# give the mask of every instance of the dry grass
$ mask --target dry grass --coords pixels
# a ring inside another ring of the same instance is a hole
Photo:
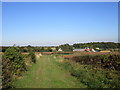
[[[76,52],[71,55],[64,55],[63,57],[67,59],[72,58],[75,56],[80,56],[89,55],[93,55],[91,56],[96,55],[109,55],[107,54],[112,55],[120,55],[120,53],[118,52]]]

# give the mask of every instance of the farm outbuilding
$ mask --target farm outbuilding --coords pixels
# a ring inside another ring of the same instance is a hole
[[[59,52],[63,51],[60,47],[58,50]]]
[[[72,51],[85,51],[85,49],[75,49]]]

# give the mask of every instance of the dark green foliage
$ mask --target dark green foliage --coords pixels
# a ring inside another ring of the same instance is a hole
[[[75,70],[75,72],[71,73],[71,75],[72,75],[76,77],[80,80],[80,82],[81,82],[88,86],[88,88],[103,88],[104,87],[104,83],[103,83],[105,79],[105,77],[104,74],[101,72],[100,71],[97,73],[97,72],[94,72],[88,69],[87,69],[88,66],[84,67],[82,66],[76,70]],[[98,74],[99,73],[99,74]]]
[[[76,64],[68,61],[64,61],[66,62],[60,63],[60,66],[64,67],[64,68],[70,72],[72,76],[76,77],[80,82],[87,86],[87,88],[120,88],[120,84],[119,86],[120,81],[118,80],[120,80],[119,71],[116,75],[115,73],[108,70],[108,71],[106,70],[98,69],[93,66],[89,65],[83,65],[77,66],[73,64]]]
[[[4,54],[2,60],[2,66],[3,64],[2,71],[2,76],[3,76],[2,80],[2,84],[3,88],[7,88],[13,85],[12,84],[12,83],[15,77],[15,76],[19,76],[23,73],[22,72],[26,71],[26,67],[24,61],[24,57],[19,50],[19,48],[15,47],[11,47],[7,49]]]
[[[29,47],[29,56],[30,56],[33,63],[36,63],[36,58],[35,53],[34,53],[32,48]]]
[[[62,62],[62,64],[66,69],[66,66],[71,73],[72,76],[74,76],[84,84],[88,86],[88,88],[120,88],[120,71],[119,73],[120,67],[120,55],[116,53],[106,54],[95,54],[95,53],[91,55],[86,54],[84,55],[73,55],[72,57],[68,56],[64,58],[69,60],[67,60],[64,64]],[[80,65],[79,67],[76,63],[76,65],[74,65],[75,62],[73,61],[76,61]],[[72,67],[72,69],[68,68],[68,67]],[[74,62],[74,63],[70,63],[73,62]],[[67,61],[67,65],[66,63]]]
[[[10,47],[2,47],[2,52],[4,52]]]
[[[28,52],[28,51],[27,47],[19,47],[21,52]]]
[[[86,48],[84,47],[94,48],[98,47],[105,50],[106,49],[113,49],[120,48],[120,43],[108,42],[92,42],[90,43],[83,43],[73,44],[73,47],[76,48]]]
[[[36,58],[34,52],[30,52],[29,54],[33,63],[36,63]]]
[[[60,47],[63,51],[72,51],[73,49],[74,47],[74,49],[81,48],[89,47],[90,48],[95,48],[93,49],[98,48],[100,48],[100,50],[106,50],[116,51],[120,51],[120,43],[108,42],[91,42],[89,43],[77,43],[72,45],[66,44],[58,46],[48,46],[50,47],[43,46],[45,47],[41,46],[43,47],[39,46],[29,46],[31,45],[19,47],[21,52],[28,52],[28,48],[32,48],[34,52],[52,52],[52,49],[50,48],[56,48],[57,52]],[[10,48],[6,46],[2,46],[2,52],[4,52],[8,49],[6,48]],[[95,50],[98,51],[99,51],[99,50]],[[49,49],[46,49],[47,48]]]
[[[94,65],[92,66],[100,67],[106,69],[116,70],[120,70],[120,55],[114,55],[116,54],[111,55],[110,54],[106,55],[88,55],[78,56],[74,56],[71,58],[72,60],[80,63],[83,64]]]
[[[73,51],[73,47],[68,44],[63,44],[65,45],[61,45],[59,46],[62,50],[66,52]]]
[[[48,52],[52,52],[52,50],[49,46],[47,49]]]

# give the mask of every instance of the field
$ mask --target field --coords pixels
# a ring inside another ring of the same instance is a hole
[[[41,56],[37,59],[37,64],[33,65],[30,69],[25,75],[23,78],[17,81],[16,81],[14,85],[18,88],[22,87],[23,88],[113,88],[120,87],[119,84],[119,79],[120,79],[119,75],[120,75],[119,71],[109,69],[97,68],[92,65],[78,63],[71,59],[74,57],[74,56],[78,56],[91,55],[95,56],[98,55],[118,55],[118,53],[117,52],[111,53],[87,53],[83,52],[85,53],[76,53],[68,55],[60,54],[53,54],[47,53],[47,56],[44,52],[45,55]],[[70,60],[68,60],[68,56],[69,58]],[[67,56],[67,60],[66,58]],[[38,53],[37,54],[38,56]],[[32,83],[29,83],[30,82]]]
[[[6,62],[7,59],[4,56],[4,59],[3,66],[7,64],[8,69],[5,68],[7,66],[3,67],[4,77],[6,76],[7,78],[6,80],[6,78],[3,80],[6,87],[8,88],[12,85],[11,89],[12,88],[118,88],[120,87],[119,82],[120,84],[120,71],[119,73],[120,67],[120,56],[119,52],[37,52],[33,53],[29,52],[25,53],[21,53],[14,51],[14,49],[11,49],[10,52],[9,52],[5,53],[5,55],[9,56],[9,53],[10,53],[11,56],[11,51],[17,52],[12,55],[12,57],[8,58],[9,59],[13,60],[13,57],[17,59],[17,60],[21,60],[23,59],[22,63],[17,61],[10,61]],[[12,72],[10,71],[9,73],[8,68],[10,70],[14,67],[15,71],[11,73],[14,75],[7,77],[10,74],[7,74]],[[16,54],[19,55],[21,56],[19,57],[17,57]],[[12,81],[8,84],[8,80]],[[24,66],[23,67],[23,62],[26,65]],[[11,64],[11,67],[9,66],[8,65]],[[35,61],[34,57],[35,58],[37,59]],[[15,63],[16,66],[14,66],[14,64]],[[10,62],[15,62],[13,63]],[[18,62],[18,65],[16,65],[17,64]],[[17,73],[15,72],[18,71]]]
[[[23,78],[15,82],[16,89],[17,88],[74,88],[85,87],[84,85],[79,83],[79,82],[76,78],[71,76],[69,72],[67,70],[63,69],[56,64],[56,62],[62,59],[61,57],[58,57],[56,60],[54,55],[43,55],[42,57],[38,58],[37,63],[33,65],[30,69],[25,75]]]

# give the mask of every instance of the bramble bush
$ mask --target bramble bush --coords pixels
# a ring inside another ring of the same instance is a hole
[[[119,74],[116,74],[108,70],[98,69],[91,65],[83,65],[77,66],[76,64],[69,61],[65,61],[61,63],[59,63],[60,65],[58,66],[61,66],[70,72],[71,75],[77,78],[80,82],[81,83],[85,85],[86,85],[87,88],[120,88],[120,84],[119,86],[120,80],[119,82],[120,78],[118,75]]]
[[[26,67],[24,59],[24,57],[19,50],[19,48],[15,47],[11,47],[7,49],[4,54],[2,60],[2,66],[3,64],[2,71],[2,77],[3,75],[2,82],[2,87],[4,88],[8,88],[12,87],[12,83],[15,78],[15,77],[23,75],[22,74],[22,72],[26,71]]]
[[[74,56],[70,55],[67,55],[65,58],[63,55],[64,59],[69,59],[67,60],[66,60],[62,63],[60,63],[62,66],[70,72],[72,76],[76,77],[78,80],[89,88],[120,88],[120,71],[119,73],[120,67],[120,55],[118,54],[113,54],[99,55],[101,54],[97,55],[96,54],[94,55],[89,55],[85,54],[87,55],[75,55],[77,56],[73,55]]]
[[[104,68],[105,69],[118,70],[119,72],[120,68],[120,55],[118,54],[113,54],[99,55],[95,54],[97,55],[91,55],[87,54],[89,55],[85,54],[87,55],[80,55],[82,56],[76,55],[78,56],[73,55],[73,56],[68,55],[67,58],[65,55],[64,59],[72,60],[78,62],[82,64],[92,65],[98,67]]]

